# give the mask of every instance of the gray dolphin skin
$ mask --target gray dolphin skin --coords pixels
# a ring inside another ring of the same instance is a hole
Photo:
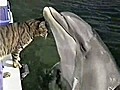
[[[94,30],[92,30],[91,26],[78,16],[70,12],[63,12],[59,13],[54,9],[51,7],[45,7],[43,11],[43,15],[51,30],[55,39],[55,40],[57,47],[58,52],[60,57],[60,64],[62,76],[64,77],[69,84],[72,90],[120,90],[120,89],[115,88],[118,87],[120,84],[120,74],[117,67],[116,63],[108,49]],[[66,90],[70,90],[71,89],[66,89]]]

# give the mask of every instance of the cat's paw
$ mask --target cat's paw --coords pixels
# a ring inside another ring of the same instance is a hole
[[[17,61],[13,61],[13,67],[16,68],[21,68],[23,66]]]
[[[20,57],[18,55],[17,60],[18,61],[20,61]]]

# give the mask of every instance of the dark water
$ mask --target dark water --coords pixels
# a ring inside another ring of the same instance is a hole
[[[11,0],[13,15],[14,13],[14,21],[24,21],[29,19],[38,17],[42,17],[42,11],[45,6],[51,6],[55,8],[59,11],[69,11],[75,13],[81,17],[92,26],[93,29],[95,29],[103,40],[110,50],[116,61],[116,62],[120,68],[120,0],[74,0],[28,0]],[[57,52],[53,37],[51,36],[52,37],[48,37],[47,40],[41,39],[42,38],[37,38],[33,43],[22,52],[22,57],[23,63],[27,63],[29,65],[30,69],[30,74],[24,79],[23,84],[24,90],[48,90],[48,84],[51,80],[52,76],[48,75],[48,72],[51,67],[58,61],[59,61],[59,57]]]

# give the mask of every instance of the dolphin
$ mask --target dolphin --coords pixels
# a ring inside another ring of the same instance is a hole
[[[114,59],[108,49],[99,36],[92,28],[92,27],[81,18],[75,14],[70,12],[64,12],[58,13],[54,8],[50,7],[45,7],[43,10],[43,15],[45,19],[48,24],[49,30],[50,28],[52,32],[57,46],[58,53],[60,57],[60,63],[61,73],[64,78],[69,84],[72,90],[120,90],[120,89],[116,88],[119,87],[120,83],[120,74],[117,66]],[[71,90],[70,89],[66,89],[69,90]]]

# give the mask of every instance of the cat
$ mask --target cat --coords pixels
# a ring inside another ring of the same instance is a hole
[[[22,67],[20,63],[19,64],[20,59],[19,55],[22,50],[32,42],[34,38],[39,36],[44,37],[46,37],[48,33],[47,33],[48,31],[45,25],[45,22],[43,18],[40,18],[36,19],[32,19],[24,22],[18,23],[20,22],[13,23],[13,24],[2,27],[0,27],[0,59],[5,58],[3,57],[9,54],[13,55],[12,56],[13,62],[13,67],[17,68],[17,67],[21,68]]]

